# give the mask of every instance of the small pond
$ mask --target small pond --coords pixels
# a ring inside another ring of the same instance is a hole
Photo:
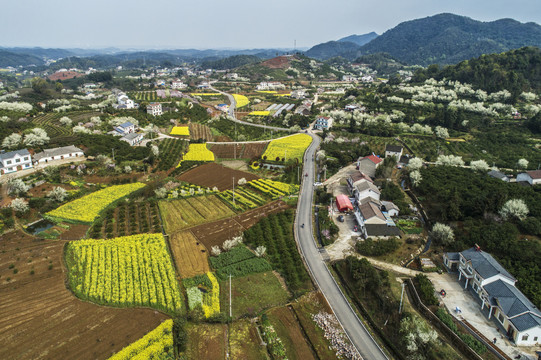
[[[43,231],[47,230],[51,228],[56,225],[54,223],[46,219],[42,219],[36,222],[35,222],[26,228],[26,231],[32,234],[33,235],[35,235]]]

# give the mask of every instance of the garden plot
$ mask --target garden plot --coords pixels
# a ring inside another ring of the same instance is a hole
[[[216,157],[220,159],[248,159],[257,158],[261,157],[270,141],[264,141],[266,142],[243,143],[233,143],[227,144],[219,143],[208,144],[209,148],[214,152]]]
[[[189,123],[190,139],[192,140],[196,140],[203,139],[203,141],[212,141],[213,139],[212,131],[211,130],[208,126],[197,123]]]
[[[39,241],[21,232],[13,232],[0,238],[0,291],[2,299],[0,303],[0,359],[12,359],[16,353],[16,359],[105,359],[143,336],[167,318],[164,314],[148,309],[118,309],[99,306],[78,300],[66,287],[62,256],[65,241]],[[14,268],[9,268],[12,263]]]
[[[169,239],[172,253],[178,273],[182,278],[189,278],[200,274],[204,274],[210,270],[207,257],[208,253],[204,245],[199,242],[190,231],[184,231],[178,233],[172,234]]]
[[[228,206],[215,196],[203,196],[184,199],[167,201],[165,200],[159,202],[160,213],[166,230],[169,234],[194,226],[213,221],[229,217],[235,214]]]
[[[222,324],[191,324],[187,325],[188,339],[187,349],[183,354],[188,359],[226,359],[226,334],[227,326]]]
[[[241,320],[231,323],[229,329],[229,345],[232,359],[241,360],[263,359],[266,358],[266,348],[261,344],[261,340],[258,334],[258,332],[254,324],[247,320]]]
[[[257,175],[241,171],[231,169],[215,163],[210,163],[199,166],[184,173],[178,177],[179,180],[198,185],[207,188],[217,187],[221,191],[232,189],[233,185],[233,177],[237,183],[242,177],[248,181],[260,179]]]

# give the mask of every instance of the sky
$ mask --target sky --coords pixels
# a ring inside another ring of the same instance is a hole
[[[1,17],[0,47],[26,47],[91,48],[115,47],[123,49],[210,49],[293,48],[296,40],[296,48],[308,48],[319,43],[337,39],[353,34],[362,34],[374,31],[380,34],[402,22],[446,12],[467,16],[479,21],[491,21],[502,18],[511,18],[523,22],[535,22],[541,25],[541,0],[318,0],[203,0],[154,0],[150,1],[132,0],[0,0]]]

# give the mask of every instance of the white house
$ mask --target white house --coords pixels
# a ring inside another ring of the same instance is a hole
[[[31,168],[33,167],[31,155],[27,149],[5,152],[0,153],[0,175],[11,173],[22,170]]]
[[[381,201],[382,207],[382,211],[386,212],[389,216],[394,217],[398,216],[400,211],[397,205],[392,202],[388,201]]]
[[[541,170],[536,170],[534,171],[527,171],[523,173],[518,174],[517,177],[517,182],[527,182],[531,185],[534,185],[541,184]]]
[[[183,81],[182,81],[178,79],[172,81],[171,86],[172,89],[183,89],[187,88],[187,84],[183,83]]]
[[[366,82],[373,82],[374,80],[372,76],[370,75],[366,75],[362,77],[361,80],[361,81]]]
[[[130,133],[121,137],[120,140],[124,141],[133,146],[137,145],[142,142],[144,135],[141,133]]]
[[[469,289],[477,296],[481,304],[481,309],[490,319],[494,317],[498,326],[506,332],[507,336],[520,346],[532,346],[541,343],[541,312],[514,286],[517,280],[498,263],[493,257],[476,246],[459,253],[444,253],[444,263],[449,270],[457,269],[459,273],[459,282],[464,281],[464,288]]]
[[[361,158],[358,159],[357,164],[358,169],[365,174],[371,177],[374,177],[375,175],[376,170],[383,161],[383,159],[382,159],[377,156],[373,154],[368,156]]]
[[[385,158],[392,156],[393,156],[396,158],[397,162],[401,157],[403,153],[403,149],[401,146],[391,145],[386,145],[385,154]]]
[[[285,85],[284,85],[279,82],[259,82],[261,83],[256,86],[256,90],[260,91],[277,90],[285,89]]]
[[[387,222],[385,217],[381,211],[376,204],[372,202],[369,202],[360,206],[359,210],[363,218],[364,224],[377,224],[386,225]]]
[[[133,100],[129,99],[129,98],[125,93],[121,92],[117,95],[117,104],[119,108],[132,109],[135,107],[135,104]]]
[[[136,130],[136,125],[128,121],[116,127],[115,129],[119,134],[123,135],[131,133],[134,133]]]
[[[153,102],[154,103],[150,103],[147,107],[147,113],[152,115],[154,116],[158,116],[162,115],[162,107],[161,103],[157,103]]]
[[[378,188],[370,181],[364,179],[355,183],[353,187],[353,195],[358,203],[361,203],[362,199],[371,198],[378,201],[380,200],[380,196],[381,194]]]
[[[357,81],[357,78],[355,76],[349,75],[343,75],[342,80],[342,81],[349,82],[353,82]]]
[[[226,78],[232,80],[234,80],[238,78],[238,74],[236,73],[228,73],[227,75],[226,73]]]
[[[329,117],[323,116],[319,116],[316,120],[314,125],[314,129],[327,130],[331,128],[333,123],[333,119]]]
[[[81,157],[85,155],[82,150],[72,145],[70,146],[62,147],[50,149],[45,149],[43,152],[37,153],[33,156],[34,163],[47,163],[50,161],[67,159],[77,157]]]
[[[291,98],[293,98],[301,100],[305,98],[306,96],[306,91],[303,89],[296,89],[298,90],[293,90],[290,95]]]

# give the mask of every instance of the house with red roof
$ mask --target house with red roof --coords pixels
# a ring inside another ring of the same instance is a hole
[[[534,171],[527,171],[523,173],[518,174],[517,177],[517,182],[527,182],[531,185],[534,185],[541,184],[541,170],[536,170]]]
[[[358,169],[363,173],[371,177],[375,177],[375,173],[377,168],[383,161],[383,159],[373,154],[368,156],[361,158],[358,159],[357,164]]]

